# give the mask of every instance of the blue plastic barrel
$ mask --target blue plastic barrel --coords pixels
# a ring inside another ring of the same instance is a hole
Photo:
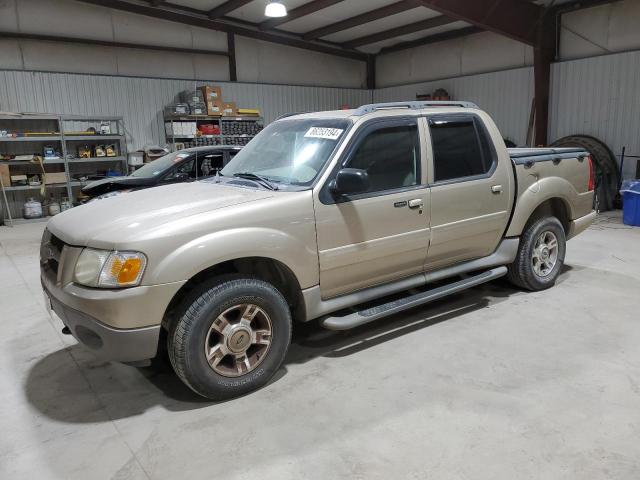
[[[640,226],[640,181],[626,181],[624,182],[620,191],[623,196],[623,223],[632,226]]]

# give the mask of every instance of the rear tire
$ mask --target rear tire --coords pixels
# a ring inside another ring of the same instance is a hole
[[[544,290],[554,285],[564,262],[566,247],[566,240],[563,226],[556,217],[544,217],[533,221],[527,225],[521,238],[517,256],[513,263],[509,265],[507,278],[516,286],[532,291]]]
[[[230,278],[203,287],[195,293],[193,301],[187,301],[182,314],[170,329],[168,343],[170,361],[178,377],[197,394],[213,400],[221,400],[245,394],[264,386],[279,369],[285,357],[291,338],[292,323],[290,309],[283,295],[269,283],[251,278]]]

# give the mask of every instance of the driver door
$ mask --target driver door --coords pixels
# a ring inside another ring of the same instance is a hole
[[[333,297],[422,272],[429,240],[429,190],[426,185],[425,158],[422,125],[414,118],[376,120],[361,127],[347,148],[343,157],[318,196],[315,207],[319,256],[321,294],[323,298]],[[339,169],[344,167],[366,170],[371,184],[367,192],[349,196],[336,196],[329,193],[328,185]]]

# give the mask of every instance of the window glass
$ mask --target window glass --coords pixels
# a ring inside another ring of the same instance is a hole
[[[265,177],[272,182],[299,185],[310,185],[324,166],[351,124],[350,120],[344,119],[292,119],[281,120],[270,124],[253,138],[220,172],[224,176],[232,177],[236,173],[253,173]]]
[[[362,140],[348,163],[347,167],[361,169],[367,171],[370,183],[369,192],[375,192],[396,189],[415,185],[419,183],[420,174],[419,139],[417,125],[405,125],[382,128],[371,132]]]
[[[179,178],[184,179],[193,178],[195,179],[194,158],[181,164],[171,173],[164,179],[165,181],[172,180]]]
[[[209,154],[205,155],[203,159],[201,158],[198,159],[199,165],[199,172],[198,177],[205,177],[213,175],[223,167],[223,152],[218,154]]]
[[[190,155],[188,152],[174,152],[166,155],[146,164],[131,174],[131,176],[139,178],[148,178],[155,177],[161,174],[163,174],[174,165]]]
[[[485,146],[481,148],[476,126],[472,118],[465,119],[447,120],[431,119],[429,123],[432,140],[434,160],[434,178],[435,182],[485,174],[491,169],[493,160],[488,143],[485,138]]]

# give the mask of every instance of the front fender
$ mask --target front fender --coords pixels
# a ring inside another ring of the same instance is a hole
[[[280,261],[293,272],[302,288],[307,288],[318,284],[319,280],[317,252],[314,245],[308,245],[297,238],[276,229],[260,227],[243,227],[214,232],[195,239],[176,249],[160,261],[146,279],[150,284],[159,284],[190,279],[198,273],[220,263],[231,260],[250,257],[264,257]]]

